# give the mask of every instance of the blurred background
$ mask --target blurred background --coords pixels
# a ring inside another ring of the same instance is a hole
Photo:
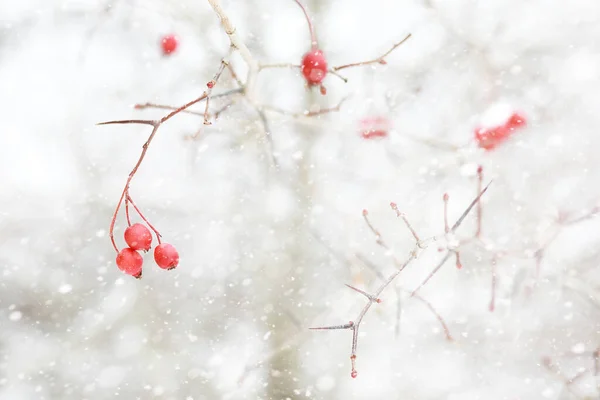
[[[162,117],[165,110],[135,110],[133,104],[149,102],[179,106],[201,95],[230,44],[207,0],[2,0],[0,12],[0,399],[33,399],[591,399],[600,397],[598,355],[600,320],[599,227],[595,215],[600,198],[600,112],[600,3],[588,0],[557,1],[307,0],[318,39],[331,67],[378,57],[411,32],[412,37],[386,58],[387,63],[342,70],[348,83],[328,74],[326,97],[307,85],[297,68],[268,69],[259,73],[256,102],[298,113],[332,108],[347,98],[338,111],[307,118],[266,111],[279,168],[270,167],[261,119],[242,97],[207,127],[198,115],[180,114],[161,127],[131,187],[131,197],[181,255],[179,268],[167,272],[155,266],[150,252],[144,256],[144,277],[139,281],[118,271],[108,235],[109,222],[126,180],[150,131],[142,125],[95,126],[99,121]],[[298,63],[311,44],[302,10],[291,0],[222,1],[222,6],[259,63]],[[359,336],[356,380],[350,377],[351,331],[309,331],[309,327],[343,324],[356,319],[367,299],[343,286],[348,283],[372,293],[396,268],[391,258],[406,259],[415,245],[411,235],[388,205],[393,200],[423,238],[440,235],[381,295],[364,319]],[[425,302],[409,296],[445,255],[442,194],[449,193],[449,223],[453,223],[478,193],[477,166],[483,166],[483,183],[494,180],[483,201],[480,238],[475,240],[477,213],[472,212],[457,232],[462,268],[451,258],[419,292]],[[366,210],[392,252],[379,247],[361,215]],[[177,49],[166,56],[160,44],[165,35],[177,35]],[[237,87],[226,72],[213,93]],[[231,64],[243,80],[248,69],[238,55]],[[118,215],[115,235],[120,247],[126,217]],[[431,306],[443,319],[453,340],[448,340]],[[215,110],[228,103],[217,99],[210,104]]]

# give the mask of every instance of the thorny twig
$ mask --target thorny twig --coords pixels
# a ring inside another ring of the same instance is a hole
[[[358,374],[356,367],[358,336],[360,325],[364,317],[374,303],[379,303],[381,294],[400,273],[405,268],[414,260],[417,258],[418,252],[422,247],[422,243],[414,231],[409,228],[416,242],[414,247],[405,261],[401,263],[394,255],[393,259],[397,268],[372,294],[352,288],[367,297],[368,301],[354,320],[346,324],[310,328],[320,330],[338,330],[345,329],[352,330],[351,363],[351,377],[356,378]],[[481,197],[487,190],[491,181],[476,197],[467,208],[448,232],[453,233],[458,228],[475,205],[480,201]],[[363,217],[367,225],[376,237],[376,243],[391,254],[391,249],[383,239],[381,234],[368,219],[368,210],[363,210]],[[437,271],[450,256],[451,252],[449,250],[445,257],[423,284]],[[439,320],[445,328],[446,336],[450,336],[447,327],[440,316]],[[422,285],[411,293],[411,296],[416,296],[416,292]],[[428,302],[431,311],[438,315]],[[395,204],[392,202],[392,208],[396,210]]]
[[[335,107],[314,112],[306,112],[299,114],[290,113],[271,107],[261,105],[257,103],[255,91],[257,74],[263,69],[273,67],[277,65],[259,65],[248,48],[238,35],[235,27],[221,6],[220,0],[207,0],[218,17],[225,32],[229,36],[230,46],[229,53],[221,59],[219,66],[212,79],[207,83],[207,87],[201,96],[179,107],[151,103],[139,104],[134,107],[137,109],[154,108],[170,110],[170,113],[158,120],[131,119],[127,120],[116,120],[99,123],[98,125],[123,124],[139,124],[152,126],[152,130],[142,148],[142,152],[127,179],[111,220],[109,231],[110,240],[115,250],[119,251],[114,238],[114,229],[118,213],[122,204],[125,203],[127,221],[130,225],[129,210],[130,197],[129,190],[131,182],[145,157],[146,153],[160,126],[174,116],[180,113],[186,113],[203,116],[205,126],[210,124],[210,100],[220,97],[227,97],[239,93],[257,112],[265,131],[265,136],[269,145],[272,162],[276,162],[273,152],[272,134],[264,110],[279,112],[287,115],[309,117],[339,110],[344,99]],[[226,68],[230,72],[232,77],[240,87],[220,94],[213,95],[212,91]],[[248,72],[245,83],[240,79],[229,62],[229,56],[233,51],[238,51],[248,68]],[[403,41],[394,46],[382,56],[374,60],[344,65],[333,69],[331,72],[346,80],[335,72],[340,69],[369,64],[374,62],[385,63],[384,57],[400,45]],[[189,110],[190,107],[204,100],[206,101],[203,114],[197,111]],[[227,105],[213,114],[215,118],[229,106]],[[311,27],[311,37],[314,44],[316,40],[314,34]],[[158,231],[153,229],[159,237]],[[310,20],[307,16],[310,26]],[[409,35],[404,40],[408,39]]]

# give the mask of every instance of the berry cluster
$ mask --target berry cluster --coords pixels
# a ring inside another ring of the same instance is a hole
[[[155,233],[158,243],[154,250],[154,259],[157,265],[163,269],[169,270],[177,267],[179,262],[179,254],[173,245],[166,243],[161,243],[161,234],[151,225],[132,200],[128,194],[124,197],[125,205],[125,209],[128,226],[124,233],[124,239],[128,247],[119,250],[116,245],[113,234],[114,225],[120,204],[118,206],[111,223],[111,240],[114,247],[117,252],[116,263],[118,267],[121,271],[138,279],[142,277],[142,272],[143,258],[139,251],[148,252],[152,247],[152,234],[150,229]],[[145,225],[141,223],[137,223],[131,224],[129,212],[129,206],[130,204],[143,220],[150,228]]]

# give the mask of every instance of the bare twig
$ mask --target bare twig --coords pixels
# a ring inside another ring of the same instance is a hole
[[[449,251],[448,251],[442,259],[438,264],[425,279],[417,288],[412,291],[411,296],[415,296],[418,291],[433,277],[446,262],[450,257],[453,253]]]
[[[336,106],[328,108],[321,109],[317,111],[309,111],[307,110],[301,113],[297,113],[289,111],[279,108],[271,106],[264,105],[260,108],[263,110],[277,113],[289,116],[296,118],[305,117],[313,117],[329,113],[336,112],[340,111],[342,104],[350,97],[343,97],[340,101]]]
[[[477,197],[473,200],[466,210],[463,213],[460,217],[455,223],[450,230],[451,233],[455,232],[457,228],[458,228],[469,213],[474,206],[479,203],[479,201],[482,195],[486,192],[490,185],[491,185],[492,181],[490,181],[479,193]]]
[[[481,202],[477,202],[477,223],[476,238],[480,238],[481,234],[482,224],[482,206]],[[482,191],[483,177],[483,169],[481,165],[479,165],[477,171],[477,191],[480,192]]]
[[[351,377],[356,378],[358,374],[356,368],[357,349],[358,341],[358,335],[361,322],[374,303],[378,303],[375,299],[379,299],[381,294],[410,263],[417,258],[418,251],[420,248],[420,241],[408,223],[407,228],[411,231],[416,242],[406,261],[401,262],[394,257],[394,262],[397,268],[377,289],[374,293],[370,294],[361,290],[351,287],[353,290],[357,291],[367,297],[368,301],[363,307],[356,318],[348,324],[320,327],[312,329],[352,329],[353,333],[351,351]],[[367,225],[376,238],[376,243],[391,254],[391,249],[383,239],[381,234],[368,219],[368,210],[363,210],[363,217]],[[457,221],[451,230],[452,233],[459,227],[462,221],[474,206],[480,199],[488,187],[481,191]],[[447,338],[451,338],[447,326],[441,317],[430,304],[421,298],[421,299],[436,316],[442,325]],[[411,293],[411,297],[417,297],[416,293],[441,266],[450,256],[453,252],[449,250],[444,258],[423,284]]]
[[[399,42],[393,45],[392,48],[379,57],[371,60],[366,61],[347,64],[339,66],[333,68],[332,67],[333,71],[337,71],[348,68],[352,67],[361,66],[372,64],[385,64],[387,63],[385,59],[388,55],[405,42],[412,36],[409,33],[406,37]]]
[[[229,54],[222,58],[219,68],[211,80],[207,83],[206,98],[204,116],[204,125],[210,125],[209,116],[209,105],[213,88],[214,88],[223,72],[225,67],[229,65],[228,59],[233,49],[234,48],[230,48]]]
[[[491,298],[490,302],[489,307],[490,312],[493,312],[495,309],[496,296],[497,276],[496,270],[497,266],[497,259],[495,256],[492,258],[491,265],[491,277],[492,275],[491,284]]]
[[[411,296],[420,301],[433,313],[440,324],[441,325],[447,340],[449,341],[453,341],[454,340],[450,333],[449,329],[445,321],[429,301],[426,300],[421,296],[417,294],[411,295]]]
[[[268,120],[263,110],[256,108],[258,114],[263,127],[264,134],[266,141],[267,147],[267,151],[270,161],[273,166],[277,168],[279,165],[278,161],[274,153],[274,145],[273,141],[272,134]]]
[[[413,236],[417,244],[421,244],[421,240],[412,226],[406,217],[405,214],[400,212],[396,204],[397,203],[391,202],[393,203],[390,203],[391,208],[395,211],[398,218],[401,218]]]
[[[231,46],[236,49],[237,49],[249,68],[248,73],[245,92],[251,102],[253,101],[253,97],[254,83],[260,67],[245,44],[236,33],[236,28],[220,5],[220,0],[207,0],[219,18],[224,29],[230,40]]]

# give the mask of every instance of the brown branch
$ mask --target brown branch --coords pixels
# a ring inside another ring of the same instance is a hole
[[[350,97],[343,97],[340,101],[336,106],[328,108],[321,109],[317,111],[309,111],[307,110],[301,113],[297,113],[271,106],[265,105],[259,107],[263,110],[277,113],[293,117],[293,118],[308,117],[313,117],[333,112],[339,112],[343,103]]]
[[[179,107],[148,102],[144,103],[134,104],[134,109],[142,110],[150,108],[156,109],[171,110],[177,110]],[[238,88],[214,95],[211,96],[211,99],[215,100],[213,99],[228,97],[237,94],[243,93],[243,88]],[[195,111],[186,109],[179,112],[204,117],[204,112]],[[217,113],[215,113],[215,118],[217,118]]]
[[[114,249],[118,254],[119,250],[114,239],[114,228],[117,216],[121,206],[127,197],[130,203],[129,189],[131,182],[138,170],[146,155],[148,148],[155,136],[160,126],[175,115],[185,110],[191,106],[207,98],[206,92],[199,97],[174,110],[159,120],[117,120],[98,123],[97,125],[122,124],[134,124],[151,125],[153,128],[145,143],[142,147],[142,151],[135,165],[129,174],[122,192],[112,217],[109,229],[109,236]]]
[[[412,36],[409,33],[406,37],[399,42],[393,45],[392,48],[379,57],[371,60],[353,63],[343,65],[332,68],[333,71],[337,71],[348,68],[367,65],[372,64],[380,64],[384,65],[388,62],[384,59],[397,48],[405,42]]]

